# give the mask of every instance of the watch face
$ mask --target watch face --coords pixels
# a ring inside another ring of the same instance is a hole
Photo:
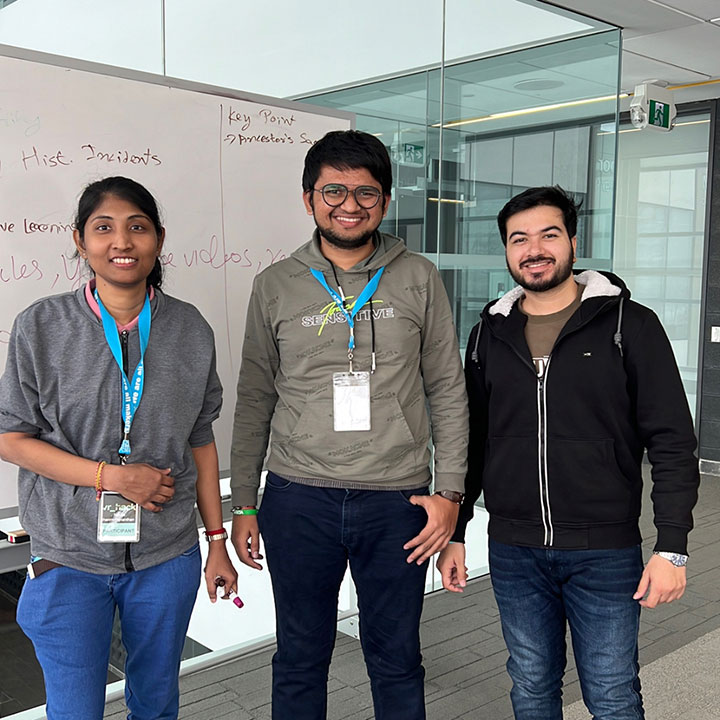
[[[456,491],[443,490],[436,493],[449,500],[456,503],[461,504],[464,498],[464,494]]]
[[[685,567],[688,560],[688,556],[683,554],[666,552],[657,552],[654,554],[657,554],[669,561],[676,567]]]

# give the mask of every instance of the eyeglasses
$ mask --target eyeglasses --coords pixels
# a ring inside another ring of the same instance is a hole
[[[326,204],[332,207],[337,207],[343,204],[351,191],[345,185],[332,183],[334,184],[327,184],[320,189],[313,189],[313,191],[321,193]],[[377,205],[382,195],[381,191],[374,187],[370,186],[357,186],[352,192],[356,202],[362,209],[371,209]]]

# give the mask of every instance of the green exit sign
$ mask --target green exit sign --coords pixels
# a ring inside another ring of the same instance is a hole
[[[670,104],[650,99],[649,103],[648,124],[657,127],[669,130],[670,128]]]
[[[420,166],[423,165],[425,160],[424,147],[421,145],[409,143],[402,143],[401,161],[403,164]]]

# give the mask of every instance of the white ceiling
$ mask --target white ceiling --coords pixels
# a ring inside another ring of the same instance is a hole
[[[623,28],[622,89],[631,93],[636,84],[648,79],[666,80],[670,85],[684,85],[720,79],[720,0],[558,0],[546,4],[578,12]],[[720,82],[675,90],[675,102],[683,102],[720,96]]]

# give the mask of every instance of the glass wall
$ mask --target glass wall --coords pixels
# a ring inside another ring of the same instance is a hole
[[[707,113],[679,117],[671,133],[638,131],[627,125],[620,130],[617,179],[618,193],[613,269],[626,281],[634,299],[652,308],[658,315],[670,339],[681,374],[692,413],[696,411],[700,322],[700,312],[707,188],[708,153],[710,119]]]
[[[483,56],[607,29],[603,23],[552,8],[536,0],[444,0],[368,0],[353,12],[351,23],[320,3],[299,3],[294,0],[275,0],[271,3],[253,3],[234,0],[127,0],[117,3],[84,0],[15,0],[11,5],[5,0],[0,21],[0,43],[121,67],[162,74],[277,97],[298,97],[330,88],[357,86],[370,80],[399,76],[421,68],[440,67],[444,60]]]

